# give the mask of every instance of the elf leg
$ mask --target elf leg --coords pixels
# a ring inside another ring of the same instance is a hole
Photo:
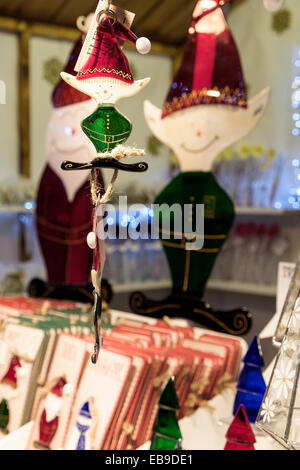
[[[228,236],[234,220],[234,210],[232,202],[223,189],[219,186],[211,172],[187,172],[179,175],[165,188],[155,201],[158,205],[166,204],[170,207],[178,203],[181,207],[181,211],[188,210],[188,218],[193,224],[193,228],[197,227],[196,222],[197,205],[204,204],[204,234],[197,233],[198,237],[204,236],[204,243],[202,249],[192,250],[186,250],[186,244],[190,236],[182,230],[182,237],[176,240],[174,228],[174,218],[171,212],[169,213],[170,229],[166,229],[166,215],[163,215],[164,226],[160,225],[160,231],[163,247],[167,257],[173,286],[172,293],[166,300],[157,302],[149,300],[141,293],[132,294],[130,304],[134,312],[142,314],[147,314],[161,318],[163,315],[174,316],[182,316],[204,324],[218,330],[233,334],[245,334],[250,327],[251,319],[249,312],[244,309],[240,308],[227,312],[221,311],[215,311],[202,300],[206,284],[218,255]],[[184,218],[182,215],[182,228]]]

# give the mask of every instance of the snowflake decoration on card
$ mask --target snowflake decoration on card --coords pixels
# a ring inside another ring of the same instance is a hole
[[[287,9],[283,9],[273,14],[272,20],[272,24],[271,28],[276,32],[279,34],[283,33],[285,31],[290,28],[291,24],[291,16],[292,18],[291,12]]]
[[[54,57],[44,62],[43,67],[43,78],[50,84],[54,86],[57,84],[60,78],[60,73],[63,68],[63,64],[58,58]]]
[[[263,418],[263,422],[271,423],[272,418],[274,418],[275,414],[274,412],[276,407],[272,399],[266,398],[264,403],[262,405],[261,417]]]
[[[289,361],[285,367],[284,361],[282,361],[278,368],[274,370],[275,380],[273,386],[274,389],[277,390],[277,396],[278,400],[283,394],[284,399],[288,399],[288,391],[292,389],[293,385],[293,381],[295,374],[295,370],[293,370],[293,361]]]

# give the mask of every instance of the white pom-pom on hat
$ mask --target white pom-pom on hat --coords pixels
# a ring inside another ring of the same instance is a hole
[[[63,394],[66,396],[70,396],[73,391],[73,386],[70,384],[66,384],[63,388]]]
[[[97,238],[95,233],[94,232],[90,232],[87,237],[87,243],[90,249],[95,250],[97,246]]]
[[[149,39],[145,37],[140,37],[142,38],[137,39],[136,43],[136,47],[137,51],[141,54],[148,54],[151,50],[151,43]]]
[[[86,16],[81,16],[77,18],[76,23],[78,29],[82,32],[86,34],[87,34],[88,31],[91,25],[94,15],[94,13],[91,13]]]

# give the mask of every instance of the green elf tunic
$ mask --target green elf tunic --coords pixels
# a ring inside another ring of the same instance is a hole
[[[160,235],[167,258],[172,279],[174,291],[193,293],[202,298],[206,283],[210,275],[217,257],[226,239],[234,221],[234,209],[232,201],[223,189],[219,186],[211,172],[183,172],[173,179],[156,199],[155,203],[160,205],[164,203],[169,205],[180,204],[183,212],[185,203],[192,205],[190,217],[195,220],[196,204],[204,204],[204,245],[202,249],[197,251],[186,250],[185,243],[190,241],[183,232],[181,239],[175,239],[172,229],[172,212],[170,218],[170,240],[163,239],[162,233],[164,229],[160,225]]]
[[[83,121],[81,125],[82,129],[95,146],[97,153],[101,153],[113,150],[116,146],[124,143],[130,136],[132,129],[132,123],[111,104],[99,106],[94,113],[85,119]]]

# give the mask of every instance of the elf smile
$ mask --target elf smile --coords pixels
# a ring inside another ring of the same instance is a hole
[[[106,101],[110,99],[112,95],[112,91],[107,89],[101,89],[97,92],[97,96],[101,98],[104,101]]]
[[[183,148],[186,152],[193,153],[200,153],[205,151],[209,148],[218,140],[219,140],[219,136],[216,135],[206,146],[200,149],[191,149],[187,148],[185,144],[181,144],[181,148]]]

